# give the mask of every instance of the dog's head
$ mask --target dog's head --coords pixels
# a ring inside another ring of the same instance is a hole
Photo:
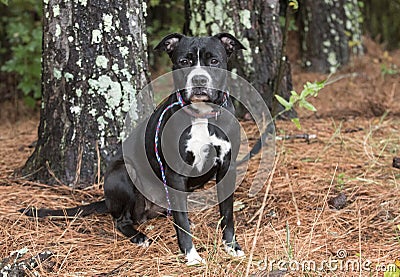
[[[167,52],[173,64],[174,76],[175,85],[177,89],[184,89],[182,96],[185,102],[189,103],[206,102],[210,102],[216,104],[220,104],[223,98],[226,79],[226,72],[228,59],[233,52],[245,48],[235,37],[227,33],[221,33],[214,36],[206,37],[188,37],[177,33],[166,36],[154,49]]]

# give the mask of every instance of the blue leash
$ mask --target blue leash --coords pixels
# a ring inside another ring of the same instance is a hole
[[[156,158],[160,167],[161,175],[163,183],[164,188],[166,193],[166,198],[168,206],[167,211],[167,215],[171,215],[171,204],[169,194],[166,177],[165,176],[165,170],[159,154],[158,147],[159,133],[161,124],[164,116],[167,111],[173,107],[179,105],[182,107],[186,104],[185,103],[182,98],[180,92],[177,92],[177,95],[178,101],[171,104],[167,106],[159,117],[156,129],[154,141],[155,145],[155,152]]]
[[[158,148],[159,134],[161,124],[163,120],[163,118],[166,112],[173,107],[179,105],[184,108],[185,103],[179,91],[177,93],[176,92],[178,101],[175,102],[169,105],[164,109],[159,118],[158,121],[155,134],[154,141],[154,148],[157,161],[160,167],[161,175],[165,192],[166,192],[166,198],[168,206],[167,211],[167,215],[171,215],[171,204],[169,194],[166,177],[165,176],[165,170],[159,154]],[[227,100],[229,96],[229,92],[224,92],[224,98],[223,102],[220,106],[226,106],[227,104]],[[205,116],[208,117],[215,116],[216,118],[219,113],[212,113],[211,116]],[[189,113],[186,109],[185,111]],[[193,115],[195,114],[190,114]]]

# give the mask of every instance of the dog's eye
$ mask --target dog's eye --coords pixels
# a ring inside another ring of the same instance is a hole
[[[220,62],[218,60],[213,58],[213,59],[210,60],[210,64],[212,65],[216,65]]]
[[[187,66],[191,64],[190,60],[186,59],[183,59],[179,60],[180,65],[183,66]]]

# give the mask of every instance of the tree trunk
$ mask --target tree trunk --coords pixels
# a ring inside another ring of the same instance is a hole
[[[134,119],[140,119],[152,110],[152,95],[139,93],[147,82],[147,62],[145,28],[143,13],[145,6],[139,0],[107,0],[78,1],[66,0],[44,0],[42,80],[42,105],[36,149],[22,169],[22,174],[39,181],[47,183],[59,182],[72,186],[85,187],[93,183],[104,168],[107,160],[116,150],[121,139],[125,115],[132,105],[130,112]]]
[[[281,55],[282,39],[282,34],[279,22],[279,0],[251,0],[247,1],[235,0],[220,0],[216,1],[206,0],[186,0],[186,21],[185,32],[190,35],[213,35],[219,32],[229,32],[239,39],[247,49],[240,53],[230,61],[230,69],[247,80],[253,85],[262,96],[270,110],[275,106],[274,113],[278,112],[284,108],[279,104],[275,104],[275,98],[272,93],[277,84],[279,61]],[[285,59],[284,65],[285,65],[280,85],[279,94],[288,100],[292,87],[292,82],[289,62]],[[285,114],[289,117],[296,117],[295,111],[291,111]]]
[[[345,65],[349,62],[351,54],[362,54],[361,33],[362,35],[361,25],[362,17],[357,0],[339,0],[335,1],[331,0],[302,0],[300,3],[300,10],[302,57],[304,66],[310,70],[325,73],[334,73],[339,66]]]
[[[379,43],[383,43],[388,50],[392,50],[400,48],[400,17],[398,16],[400,12],[400,1],[386,0],[365,0],[363,2],[365,6],[364,12],[365,18],[364,30],[374,39],[378,41]]]

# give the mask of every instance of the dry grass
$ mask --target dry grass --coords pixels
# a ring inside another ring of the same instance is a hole
[[[246,259],[233,259],[222,250],[217,207],[189,216],[196,226],[193,231],[196,245],[200,254],[207,259],[207,265],[196,267],[187,267],[179,251],[171,218],[149,221],[140,227],[156,242],[146,249],[132,244],[116,231],[110,216],[93,216],[70,219],[63,218],[55,220],[26,218],[16,211],[22,207],[31,206],[60,208],[97,200],[102,197],[102,190],[94,187],[84,191],[72,190],[65,187],[50,187],[11,177],[12,171],[22,165],[32,150],[27,147],[36,138],[36,120],[0,126],[0,261],[13,251],[28,247],[26,258],[50,249],[55,255],[34,270],[42,276],[244,276],[248,265],[250,273],[259,276],[266,276],[267,261],[276,260],[312,260],[318,263],[337,258],[336,254],[341,248],[347,252],[347,256],[343,261],[371,261],[371,266],[393,263],[399,255],[400,243],[400,170],[391,167],[392,158],[400,153],[400,118],[394,117],[365,119],[357,118],[343,120],[333,119],[302,119],[303,131],[310,134],[316,134],[318,138],[308,143],[300,140],[276,142],[279,158],[267,197],[265,209],[260,212],[265,192],[265,188],[253,198],[248,197],[249,180],[256,170],[257,156],[251,163],[248,176],[236,192],[236,199],[246,204],[243,209],[235,213],[237,237],[246,253]],[[305,272],[292,271],[289,276],[369,276],[368,272],[346,272],[342,270],[330,271],[326,268],[320,272]],[[347,204],[342,210],[331,209],[326,202],[343,191],[347,197]],[[298,133],[290,123],[279,121],[276,132]],[[244,123],[250,134],[254,128],[248,123]],[[251,251],[257,229],[254,252]],[[262,214],[259,229],[256,222]],[[349,129],[363,128],[355,133]],[[250,251],[253,258],[249,265]],[[27,276],[33,276],[33,271]]]

